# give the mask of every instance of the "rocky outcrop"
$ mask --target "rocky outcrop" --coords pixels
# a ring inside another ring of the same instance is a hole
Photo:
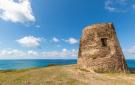
[[[83,68],[88,70],[92,70],[98,72],[122,72],[126,73],[128,70],[127,65],[125,61],[124,56],[122,51],[118,40],[116,34],[115,29],[112,23],[104,23],[102,24],[95,24],[91,26],[87,26],[83,31],[82,38],[81,36],[80,43],[80,47],[78,57],[78,64],[80,68]]]

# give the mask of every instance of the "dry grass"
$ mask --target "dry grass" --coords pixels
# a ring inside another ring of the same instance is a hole
[[[89,72],[78,68],[74,65],[69,65],[65,66],[55,66],[40,68],[27,69],[23,70],[15,71],[1,71],[0,74],[0,85],[135,85],[135,75],[133,74],[123,74],[113,73],[101,74]]]

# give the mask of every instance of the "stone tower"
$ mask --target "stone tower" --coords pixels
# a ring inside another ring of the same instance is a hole
[[[82,68],[95,71],[96,72],[122,72],[127,73],[128,71],[127,65],[125,61],[124,56],[122,51],[118,40],[116,34],[115,29],[112,23],[104,23],[102,24],[95,24],[91,26],[87,26],[83,31],[83,33],[80,41],[80,45],[78,57],[78,64],[80,68]]]

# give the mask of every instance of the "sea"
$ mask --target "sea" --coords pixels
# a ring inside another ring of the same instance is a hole
[[[28,60],[24,59],[25,60],[19,59],[21,60],[0,60],[0,70],[16,70],[27,69],[32,68],[43,67],[47,67],[49,65],[63,65],[76,64],[77,62],[77,60],[75,59],[26,59]]]
[[[49,65],[64,65],[77,64],[77,59],[31,59],[25,60],[27,59],[23,60],[22,59],[18,60],[0,60],[0,70],[16,70],[27,69],[32,68],[43,67],[47,67]],[[135,68],[135,60],[126,60],[127,64],[129,68]]]

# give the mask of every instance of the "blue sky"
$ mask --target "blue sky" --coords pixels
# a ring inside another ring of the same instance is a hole
[[[66,59],[72,59],[77,58],[77,53],[79,45],[79,41],[82,31],[82,30],[85,26],[97,23],[106,22],[112,22],[115,26],[119,40],[126,58],[129,59],[135,59],[135,38],[134,40],[135,34],[135,28],[134,30],[135,24],[134,25],[135,19],[135,1],[133,0],[78,0],[0,0],[0,59],[38,59],[36,58],[43,59],[47,58],[51,59],[55,58],[55,59],[59,58]]]

